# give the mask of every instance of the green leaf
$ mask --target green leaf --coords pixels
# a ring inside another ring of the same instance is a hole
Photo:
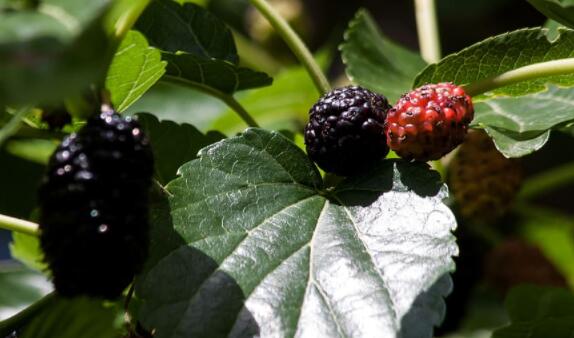
[[[251,70],[238,65],[239,59],[231,31],[222,21],[203,8],[193,3],[179,4],[170,0],[157,0],[152,2],[138,21],[136,25],[137,29],[145,34],[150,44],[162,50],[164,59],[168,61],[167,74],[181,84],[186,84],[209,91],[209,87],[226,94],[232,94],[236,91],[270,85],[273,80],[264,73]]]
[[[204,134],[190,124],[180,124],[170,121],[159,121],[158,118],[150,114],[141,113],[137,115],[140,123],[151,141],[154,156],[156,177],[160,183],[165,184],[177,177],[177,169],[185,163],[196,158],[199,150],[226,137],[222,134],[214,131]]]
[[[121,112],[127,109],[131,104],[137,100],[150,88],[158,81],[165,72],[166,62],[161,60],[161,54],[159,50],[149,46],[145,38],[141,33],[134,31],[130,31],[121,43],[108,71],[106,82],[106,88],[110,91],[111,95],[112,101],[117,110]]]
[[[165,187],[170,199],[157,202],[152,213],[152,240],[151,257],[144,272],[137,280],[136,291],[143,303],[139,319],[149,329],[156,329],[156,338],[201,336],[218,337],[260,336],[289,337],[297,336],[326,337],[343,336],[432,337],[432,326],[441,322],[445,310],[442,298],[452,288],[448,273],[455,267],[450,257],[458,252],[451,231],[456,225],[452,213],[442,202],[448,193],[438,174],[426,165],[387,160],[372,168],[372,172],[344,181],[333,190],[323,190],[321,177],[304,152],[280,134],[257,129],[249,129],[240,136],[224,140],[203,149],[199,158],[181,166],[180,176]]]
[[[459,85],[467,84],[535,63],[573,57],[574,51],[571,47],[574,43],[574,30],[562,30],[560,36],[555,40],[549,41],[547,36],[548,30],[540,28],[530,28],[515,31],[492,37],[471,46],[457,53],[449,55],[438,63],[429,66],[418,75],[414,83],[415,88],[426,83],[434,83],[446,81],[451,81]],[[574,74],[567,75],[551,76],[521,82],[517,84],[497,89],[489,93],[488,97],[509,95],[518,96],[547,90],[547,84],[553,84],[563,87],[574,86]]]
[[[574,5],[567,3],[568,2],[562,3],[557,0],[528,0],[528,2],[547,17],[556,21],[567,27],[574,28]]]
[[[394,42],[382,34],[369,12],[363,9],[358,11],[355,17],[350,23],[345,35],[345,41],[340,47],[343,61],[346,66],[346,73],[353,82],[377,92],[382,93],[392,101],[396,101],[401,95],[411,89],[412,80],[427,64],[418,54],[410,51]]]
[[[25,326],[18,335],[19,338],[76,338],[80,337],[85,338],[108,338],[120,337],[122,334],[122,312],[120,307],[116,304],[111,304],[105,303],[101,300],[82,297],[68,298],[57,297]]]
[[[59,142],[54,140],[38,139],[12,139],[6,143],[6,151],[11,154],[19,157],[39,164],[46,165],[48,162],[51,155],[58,146]]]
[[[12,257],[18,260],[30,268],[40,272],[47,271],[47,266],[42,259],[44,258],[38,237],[16,232],[12,232],[12,241],[10,244],[10,252]]]
[[[51,284],[43,275],[38,272],[27,269],[21,266],[11,265],[4,264],[0,264],[0,289],[4,291],[0,295],[0,320],[4,320],[14,315],[32,303],[38,300],[50,292],[52,288]],[[3,325],[0,322],[0,329],[3,329]],[[1,332],[0,336],[4,337]]]
[[[511,322],[510,326],[494,331],[493,338],[517,338],[521,337],[538,338],[544,338],[548,337],[557,338],[570,338],[574,333],[574,294],[569,290],[565,289],[547,288],[531,286],[520,286],[511,290],[506,301],[506,307],[511,318]]]
[[[530,133],[522,134],[502,129],[486,127],[485,130],[487,133],[493,140],[497,149],[505,156],[509,158],[516,158],[525,156],[538,150],[546,144],[550,137],[550,131],[547,131],[540,134],[534,134]]]
[[[46,0],[41,3],[37,11],[18,11],[0,12],[0,85],[0,102],[11,104],[35,103],[47,101],[51,102],[80,93],[91,83],[99,79],[111,57],[106,54],[109,49],[106,31],[101,25],[112,1],[108,0],[97,0],[86,2],[71,0]]]
[[[146,35],[150,43],[163,51],[175,53],[179,51],[186,52],[204,59],[214,59],[224,60],[234,64],[238,63],[239,59],[231,30],[219,19],[213,15],[207,10],[193,3],[187,3],[179,4],[171,0],[154,0],[139,19],[136,25],[137,29]]]
[[[526,155],[539,149],[545,144],[549,137],[551,129],[557,129],[569,121],[574,121],[574,89],[565,89],[554,86],[549,86],[548,90],[544,92],[518,97],[497,98],[475,104],[475,117],[472,124],[483,126],[494,139],[498,149],[508,157],[518,157]],[[552,112],[552,114],[544,114],[540,112]]]
[[[163,58],[168,61],[166,73],[168,78],[174,82],[199,88],[206,87],[215,89],[220,92],[227,94],[232,94],[238,91],[270,85],[273,81],[267,74],[238,66],[227,61],[212,59],[206,59],[183,52],[176,52],[175,54],[169,53],[163,53]]]

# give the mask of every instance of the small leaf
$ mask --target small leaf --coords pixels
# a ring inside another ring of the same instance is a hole
[[[65,298],[56,296],[56,298],[28,323],[19,333],[18,338],[76,338],[80,337],[85,338],[109,338],[120,337],[122,334],[122,312],[118,305],[108,303],[104,304],[102,300],[86,298],[85,297]]]
[[[159,50],[149,46],[145,38],[141,33],[134,31],[130,31],[126,36],[119,47],[108,71],[106,82],[106,87],[111,93],[112,101],[117,110],[121,112],[128,108],[131,104],[137,100],[154,84],[158,81],[165,72],[166,62],[161,60],[161,54]]]
[[[547,288],[531,286],[520,286],[511,290],[505,302],[511,321],[510,326],[495,331],[492,338],[516,338],[520,337],[539,338],[544,338],[548,337],[557,338],[570,338],[574,333],[574,294],[569,290],[565,289]]]
[[[226,137],[218,132],[210,132],[203,134],[193,126],[188,124],[180,124],[170,121],[159,121],[154,115],[143,113],[138,114],[138,115],[138,120],[147,134],[151,141],[154,157],[156,175],[159,182],[165,184],[177,177],[177,169],[185,163],[196,158],[199,150],[208,145],[219,141]]]
[[[47,271],[47,266],[43,259],[44,258],[38,237],[16,232],[12,232],[12,241],[9,245],[11,256],[24,264],[28,267],[37,271],[43,272]]]
[[[451,257],[457,250],[451,231],[455,226],[454,216],[442,202],[447,193],[437,173],[429,170],[427,165],[385,160],[364,175],[346,180],[333,190],[323,191],[321,177],[304,152],[280,134],[250,128],[240,136],[218,142],[202,150],[199,158],[181,166],[180,176],[165,187],[171,197],[165,201],[158,201],[152,214],[152,240],[151,257],[144,272],[137,280],[136,291],[143,303],[140,319],[148,329],[154,328],[157,338],[198,336],[221,337],[269,336],[280,337],[330,337],[337,336],[432,337],[432,326],[441,322],[445,310],[442,298],[450,291],[451,283],[448,274],[454,267]]]
[[[193,3],[187,3],[179,4],[171,0],[156,0],[151,2],[136,24],[137,29],[146,35],[150,44],[166,52],[174,52],[182,51],[203,59],[217,59],[237,64],[239,60],[231,31],[222,21],[203,8]]]
[[[192,86],[203,86],[213,88],[225,94],[232,94],[238,91],[270,85],[273,81],[267,74],[238,66],[227,61],[212,59],[205,59],[183,52],[178,52],[174,54],[168,53],[163,53],[163,58],[168,61],[167,73],[167,77],[174,78],[175,82],[193,82]]]
[[[52,285],[43,275],[38,272],[27,269],[16,265],[10,266],[3,263],[0,267],[0,289],[4,291],[0,295],[0,320],[4,320],[14,315],[32,303],[38,300],[47,294],[52,290]],[[4,329],[3,325],[0,322],[0,329]],[[1,332],[0,336],[4,337]]]
[[[539,149],[545,144],[549,137],[549,130],[560,128],[563,124],[574,120],[574,89],[567,89],[550,86],[547,91],[519,97],[505,97],[492,99],[475,104],[475,116],[473,124],[485,127],[490,136],[494,138],[497,148],[508,157],[518,157],[526,155]],[[552,114],[542,114],[542,112],[552,112]]]
[[[573,57],[574,51],[571,47],[574,43],[574,30],[561,30],[559,37],[551,42],[546,35],[549,30],[538,28],[530,28],[515,31],[492,37],[471,46],[457,53],[449,55],[438,63],[430,65],[417,76],[414,83],[415,88],[426,83],[434,83],[446,81],[451,81],[459,85],[467,84],[521,67],[536,63]],[[488,93],[489,97],[504,95],[518,96],[547,90],[547,84],[555,84],[561,87],[567,87],[574,86],[574,74],[567,75],[551,76],[521,82],[517,84],[500,88]]]
[[[547,17],[556,21],[567,27],[574,28],[574,5],[566,3],[562,3],[557,0],[527,0],[530,4]]]
[[[392,102],[396,101],[401,95],[411,89],[412,79],[426,66],[426,62],[416,53],[410,51],[394,42],[382,34],[369,12],[363,9],[357,12],[356,16],[350,23],[345,35],[345,40],[340,48],[348,77],[355,83],[385,95]]]

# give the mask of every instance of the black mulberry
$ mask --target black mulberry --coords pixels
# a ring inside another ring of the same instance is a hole
[[[51,272],[56,291],[63,296],[85,295],[110,299],[118,298],[133,279],[134,275],[140,271],[147,256],[149,240],[148,197],[153,171],[153,157],[148,140],[137,122],[129,117],[123,117],[110,109],[103,109],[102,113],[89,119],[83,128],[64,139],[51,158],[47,174],[39,192],[41,245]]]
[[[384,132],[384,124],[387,111],[391,108],[386,98],[361,87],[352,86],[336,89],[322,97],[310,110],[310,119],[305,128],[305,142],[308,154],[323,170],[343,176],[351,175],[385,157],[389,150]]]

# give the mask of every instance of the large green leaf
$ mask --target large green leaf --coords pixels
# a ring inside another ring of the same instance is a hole
[[[415,88],[426,83],[435,83],[443,81],[451,81],[460,85],[467,84],[521,67],[535,63],[574,57],[574,51],[571,47],[574,43],[574,30],[562,30],[557,40],[549,41],[547,35],[548,30],[540,28],[530,28],[515,31],[492,37],[471,46],[457,53],[449,55],[438,63],[429,66],[418,75],[414,83]],[[555,84],[564,87],[574,86],[574,74],[563,75],[539,78],[521,82],[517,84],[497,89],[489,93],[490,97],[498,95],[507,95],[516,96],[545,91],[549,83]]]
[[[152,2],[138,21],[136,25],[137,29],[145,34],[150,44],[162,50],[164,59],[168,61],[167,74],[177,82],[195,87],[203,87],[212,88],[227,95],[240,90],[270,85],[273,80],[265,74],[238,65],[239,59],[231,31],[222,21],[203,8],[193,3],[186,3],[180,4],[170,0],[157,0]]]
[[[511,97],[497,98],[475,104],[475,117],[473,124],[480,125],[487,128],[487,131],[493,138],[499,150],[508,157],[520,157],[537,150],[545,144],[550,134],[548,130],[557,128],[570,121],[574,121],[574,89],[566,89],[550,86],[547,91],[515,98]]]
[[[161,78],[165,71],[166,62],[161,60],[161,54],[159,50],[149,46],[145,38],[141,33],[134,31],[130,31],[124,39],[118,49],[108,71],[106,82],[106,88],[110,91],[111,95],[112,101],[117,110],[121,112],[128,108],[131,104],[140,98],[155,82]]]
[[[216,142],[226,137],[222,134],[214,131],[204,134],[190,124],[178,124],[174,122],[164,120],[160,122],[157,117],[150,114],[140,113],[137,118],[151,141],[154,157],[156,177],[161,184],[165,184],[177,177],[177,171],[180,166],[187,162],[196,158],[199,150],[208,145]]]
[[[12,241],[9,247],[12,258],[17,259],[28,267],[35,270],[44,272],[48,271],[46,263],[44,261],[44,256],[40,244],[39,237],[16,232],[12,232]]]
[[[561,2],[557,0],[528,0],[528,2],[547,17],[556,21],[567,27],[574,28],[574,5],[573,5],[567,1]]]
[[[116,304],[104,304],[102,300],[81,297],[69,298],[57,297],[28,323],[18,334],[18,338],[51,338],[55,337],[62,338],[112,338],[119,337],[123,334],[122,321],[122,312],[120,307]]]
[[[151,257],[144,272],[137,280],[136,291],[143,303],[139,319],[146,327],[156,329],[156,338],[201,336],[218,337],[303,337],[370,337],[432,337],[432,326],[441,322],[445,310],[442,298],[452,288],[448,273],[455,267],[450,257],[458,252],[451,231],[455,226],[454,216],[442,201],[448,194],[438,175],[425,165],[389,160],[383,161],[370,172],[344,181],[333,189],[324,189],[320,175],[303,151],[280,134],[257,129],[249,129],[240,136],[222,141],[201,150],[200,158],[183,165],[179,171],[181,176],[166,186],[168,200],[157,202],[152,213],[152,242]]]
[[[345,41],[340,47],[348,76],[352,81],[360,85],[383,94],[393,101],[397,100],[401,95],[411,89],[412,79],[427,65],[420,55],[410,51],[394,42],[382,34],[368,11],[361,9],[350,23],[345,35]]]
[[[14,11],[0,12],[0,75],[0,102],[16,104],[45,101],[55,101],[64,97],[72,96],[78,93],[100,77],[109,61],[107,34],[102,24],[106,13],[112,2],[108,0],[97,0],[86,2],[71,0],[43,0],[37,11]]]
[[[506,307],[510,316],[511,322],[510,326],[495,331],[492,338],[520,338],[524,337],[535,338],[571,338],[574,334],[574,295],[570,290],[564,289],[545,288],[532,286],[520,286],[511,290],[506,301]]]

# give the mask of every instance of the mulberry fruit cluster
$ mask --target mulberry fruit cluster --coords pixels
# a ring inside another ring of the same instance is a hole
[[[385,157],[389,150],[383,137],[386,114],[390,107],[386,98],[363,88],[355,86],[336,89],[324,96],[311,108],[309,121],[305,128],[305,142],[309,156],[324,170],[338,175],[347,176]]]
[[[386,156],[390,148],[403,158],[409,160],[427,161],[438,159],[451,151],[463,141],[469,125],[474,115],[472,100],[461,88],[451,83],[428,84],[403,95],[393,108],[385,97],[360,87],[354,86],[335,89],[321,98],[309,111],[309,121],[305,129],[305,142],[309,157],[326,171],[345,176],[351,175]]]
[[[522,181],[522,169],[519,161],[515,159],[509,159],[503,156],[496,148],[490,137],[484,131],[473,131],[468,134],[467,138],[456,154],[449,166],[448,181],[461,216],[468,220],[490,222],[502,217],[510,208],[515,197],[519,191]]]
[[[148,196],[153,170],[153,158],[149,143],[137,122],[129,117],[122,117],[110,109],[104,109],[102,113],[89,119],[83,128],[64,139],[51,158],[45,179],[39,191],[41,245],[51,272],[56,291],[63,296],[85,295],[110,299],[117,298],[140,270],[147,256],[149,239],[148,228]]]

